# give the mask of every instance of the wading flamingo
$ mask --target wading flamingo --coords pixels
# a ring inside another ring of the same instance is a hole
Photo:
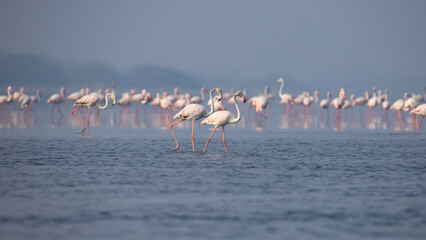
[[[223,131],[223,142],[225,150],[226,154],[227,153],[227,149],[225,139],[224,127],[228,124],[234,124],[240,121],[241,117],[241,115],[237,102],[237,96],[241,97],[244,103],[246,101],[246,97],[245,96],[241,91],[237,91],[234,95],[234,102],[237,112],[237,117],[233,119],[232,113],[228,111],[221,111],[215,112],[207,118],[200,123],[202,124],[206,124],[213,125],[214,129],[208,139],[204,149],[203,152],[204,153],[213,135],[217,128],[221,126]]]
[[[327,92],[327,98],[320,101],[320,106],[322,110],[321,111],[321,119],[322,121],[323,114],[323,110],[326,109],[327,111],[327,120],[329,117],[328,107],[330,106],[331,97],[331,93],[329,92]]]
[[[403,110],[405,102],[406,99],[408,94],[406,92],[404,95],[404,99],[399,99],[394,102],[390,108],[390,109],[398,111],[395,117],[395,123],[396,125],[399,119],[400,122],[402,127],[404,125],[403,121],[401,117],[401,110]]]
[[[78,107],[74,109],[71,113],[79,122],[83,128],[81,132],[82,132],[82,135],[86,129],[86,128],[80,120],[74,113],[75,112],[84,107],[88,107],[87,122],[87,136],[89,136],[89,129],[90,111],[90,107],[95,106],[102,110],[107,108],[108,106],[108,99],[111,95],[111,93],[107,93],[105,96],[105,104],[104,106],[100,106],[99,102],[100,98],[96,95],[88,95],[84,96],[76,101],[73,106],[78,106]],[[112,95],[113,105],[115,105],[116,101],[116,99],[114,95],[113,97]]]
[[[4,104],[8,104],[12,102],[13,100],[12,91],[12,87],[10,86],[8,86],[7,91],[8,95],[6,97],[5,95],[1,96],[0,97],[0,103],[2,107],[2,112],[4,108]]]
[[[413,109],[410,113],[412,114],[416,114],[422,117],[420,119],[419,121],[417,129],[417,132],[420,133],[420,129],[421,123],[423,119],[426,115],[426,104],[422,104]]]
[[[291,104],[293,101],[293,96],[291,94],[287,93],[282,93],[283,88],[284,86],[284,82],[283,78],[280,78],[276,81],[279,83],[281,83],[279,90],[279,96],[281,100],[280,100],[279,104],[284,104],[286,105],[288,114],[289,114],[291,106]]]
[[[60,109],[60,105],[63,101],[64,103],[66,91],[65,88],[62,88],[61,87],[59,95],[58,93],[52,95],[47,101],[47,103],[52,103],[51,116],[52,118],[55,104],[58,106],[58,112],[62,115],[60,116],[64,116],[61,111]]]
[[[191,120],[192,122],[192,144],[193,152],[195,152],[194,139],[194,125],[196,120],[206,117],[211,116],[211,115],[214,111],[214,107],[213,98],[212,99],[213,92],[216,92],[219,96],[219,102],[222,98],[222,90],[219,88],[214,88],[210,91],[210,95],[209,102],[211,102],[211,107],[210,112],[207,112],[207,110],[203,105],[197,104],[190,104],[188,105],[175,115],[173,119],[181,119],[169,125],[170,130],[171,129],[174,139],[176,143],[176,148],[172,150],[176,151],[179,149],[179,145],[172,127],[177,124],[185,120]]]

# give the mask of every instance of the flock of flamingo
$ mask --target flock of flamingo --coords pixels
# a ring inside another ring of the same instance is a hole
[[[71,114],[81,125],[83,135],[87,129],[87,136],[89,136],[90,114],[92,107],[97,113],[108,107],[110,98],[113,105],[117,104],[121,106],[120,114],[128,114],[132,103],[136,103],[136,111],[139,116],[140,104],[143,104],[146,115],[145,105],[149,104],[153,106],[154,113],[159,107],[161,114],[164,118],[170,119],[172,111],[178,112],[172,117],[178,121],[168,124],[177,146],[172,150],[177,151],[179,146],[173,127],[187,119],[192,122],[192,149],[195,153],[194,132],[195,121],[202,119],[201,124],[208,124],[214,127],[203,150],[203,154],[217,128],[222,127],[223,142],[226,154],[227,150],[225,139],[225,125],[238,123],[241,118],[241,114],[238,103],[246,101],[246,90],[223,93],[221,88],[214,88],[209,91],[203,87],[200,91],[200,96],[192,96],[188,93],[181,95],[179,88],[175,87],[173,95],[167,92],[159,93],[154,97],[144,89],[139,93],[134,90],[123,93],[117,102],[115,90],[115,84],[111,84],[110,88],[92,93],[89,88],[83,88],[79,91],[66,95],[66,88],[61,88],[59,92],[49,97],[47,103],[52,103],[51,116],[53,116],[56,104],[60,116],[64,116],[59,105],[65,102],[67,108],[69,103],[73,103]],[[367,105],[368,109],[366,113],[368,119],[376,114],[376,107],[381,107],[385,112],[389,109],[396,111],[395,124],[403,125],[404,121],[401,116],[404,111],[413,115],[413,128],[420,132],[421,123],[426,114],[426,89],[423,94],[411,94],[405,93],[403,97],[390,104],[388,100],[388,91],[377,90],[373,87],[372,95],[367,90],[364,96],[357,97],[353,94],[347,99],[344,88],[340,89],[338,97],[332,99],[329,91],[324,99],[319,101],[319,92],[315,91],[311,96],[308,91],[297,95],[283,93],[284,83],[283,78],[279,78],[277,82],[280,86],[278,91],[279,103],[283,105],[283,113],[287,112],[287,116],[304,114],[308,116],[315,111],[310,107],[318,102],[321,109],[321,121],[325,110],[329,119],[328,109],[332,106],[334,108],[333,117],[337,122],[341,121],[341,111],[357,106],[361,106],[361,116],[363,112],[363,106]],[[0,96],[1,111],[3,114],[5,105],[9,105],[7,111],[12,111],[15,104],[19,110],[34,112],[33,104],[40,102],[41,93],[38,89],[34,96],[27,95],[23,87],[14,93],[10,85],[7,89],[7,95]],[[275,98],[275,94],[271,94],[267,86],[263,92],[248,99],[250,104],[249,113],[252,107],[258,120],[267,119],[266,109]],[[86,124],[75,114],[85,107],[87,108]],[[209,92],[209,99],[206,106],[203,105],[206,92]],[[230,111],[233,104],[235,106],[236,116]],[[416,127],[416,114],[421,117]]]

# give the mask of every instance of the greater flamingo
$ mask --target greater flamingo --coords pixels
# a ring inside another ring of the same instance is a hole
[[[279,90],[279,96],[281,100],[280,100],[279,104],[285,104],[287,108],[287,114],[290,114],[291,105],[293,101],[293,96],[291,94],[287,93],[282,93],[283,88],[284,86],[284,82],[283,78],[280,78],[276,81],[279,83],[281,83]]]
[[[7,91],[8,95],[6,96],[4,95],[0,96],[0,103],[2,106],[2,112],[4,108],[4,104],[7,103],[11,103],[13,100],[12,91],[12,87],[10,86],[8,86]]]
[[[88,95],[84,96],[76,101],[73,106],[79,106],[70,113],[79,121],[79,122],[83,128],[81,132],[82,132],[82,135],[86,129],[84,125],[81,121],[74,113],[75,112],[84,107],[88,107],[87,122],[87,136],[89,136],[89,129],[90,111],[90,107],[95,106],[102,110],[107,108],[108,106],[108,99],[111,95],[111,93],[107,93],[105,96],[105,104],[104,106],[100,106],[99,101],[100,103],[100,100],[98,96],[93,94],[94,95]],[[113,104],[114,106],[116,102],[116,100],[115,96],[112,96]]]
[[[410,113],[412,114],[416,114],[422,117],[421,118],[419,121],[417,129],[417,132],[420,133],[420,129],[421,123],[423,119],[426,115],[426,104],[422,104],[413,109]]]
[[[322,110],[321,111],[321,119],[322,121],[323,114],[323,110],[326,109],[327,111],[327,119],[329,118],[328,107],[329,109],[331,98],[331,93],[329,92],[327,92],[327,98],[320,101],[320,106]]]
[[[340,110],[342,107],[344,103],[345,97],[345,92],[343,88],[341,88],[339,92],[339,97],[332,100],[331,105],[335,108],[334,113],[336,117],[336,119],[340,120]]]
[[[66,91],[65,88],[62,88],[61,87],[59,95],[58,93],[52,95],[47,101],[47,103],[52,103],[51,116],[52,118],[55,104],[58,106],[58,111],[63,117],[63,115],[60,109],[60,105],[63,101],[64,103]]]
[[[398,121],[398,120],[400,121],[402,126],[404,125],[403,121],[401,117],[401,110],[403,110],[405,101],[407,97],[408,94],[406,92],[404,95],[404,99],[399,99],[395,101],[392,105],[390,109],[398,111],[395,117],[395,125]]]
[[[176,143],[176,148],[172,150],[176,151],[179,149],[179,145],[172,127],[177,124],[185,120],[191,120],[192,122],[192,144],[193,152],[195,152],[194,135],[194,125],[196,120],[206,117],[211,116],[211,115],[214,111],[214,106],[213,97],[212,99],[213,92],[216,92],[219,96],[219,102],[222,98],[222,90],[219,88],[214,88],[210,91],[210,95],[209,102],[211,102],[211,107],[210,112],[207,112],[207,110],[203,105],[197,104],[190,104],[188,105],[175,115],[173,119],[181,119],[169,125],[170,130],[171,129],[174,139]]]
[[[243,102],[245,102],[246,98],[244,94],[240,91],[236,91],[234,95],[234,102],[237,112],[237,117],[235,118],[233,117],[231,112],[227,111],[221,111],[215,112],[207,118],[202,121],[201,124],[206,124],[213,125],[214,129],[208,139],[204,149],[202,153],[205,153],[207,147],[213,135],[217,128],[221,126],[223,131],[223,142],[225,150],[226,154],[227,153],[227,149],[225,139],[224,127],[228,124],[234,124],[240,121],[241,117],[241,115],[237,102],[237,98],[238,96],[242,98]]]
[[[368,98],[367,104],[368,108],[367,113],[367,117],[369,117],[369,113],[371,108],[373,108],[373,116],[377,115],[376,114],[376,106],[378,102],[378,98],[376,94],[376,89],[377,88],[373,87],[373,98],[372,96],[369,100]]]

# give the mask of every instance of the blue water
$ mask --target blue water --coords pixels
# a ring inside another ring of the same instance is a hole
[[[224,152],[221,129],[216,132],[204,155],[202,150],[212,128],[196,125],[196,152],[192,153],[190,123],[175,129],[181,148],[177,153],[171,150],[176,146],[169,129],[149,111],[146,120],[142,112],[137,122],[134,117],[119,117],[117,109],[102,112],[100,117],[93,116],[90,137],[82,136],[79,125],[70,116],[50,118],[48,110],[38,112],[28,119],[20,113],[3,116],[0,127],[0,239],[426,239],[426,131],[418,134],[408,126],[394,127],[391,115],[385,128],[383,121],[376,120],[372,123],[361,122],[357,114],[354,121],[343,121],[339,124],[321,122],[318,116],[289,121],[278,113],[270,114],[266,120],[255,121],[253,116],[248,116],[235,126],[226,128],[228,155]]]

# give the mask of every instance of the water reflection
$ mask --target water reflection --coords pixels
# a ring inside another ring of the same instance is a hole
[[[256,113],[253,108],[244,105],[241,112],[241,120],[236,124],[228,125],[232,128],[251,129],[255,131],[264,131],[270,129],[328,129],[336,131],[343,131],[349,129],[387,130],[406,131],[415,131],[418,119],[414,119],[412,115],[401,113],[401,121],[396,116],[396,112],[384,110],[372,111],[369,116],[363,112],[362,108],[336,111],[310,108],[306,108],[302,106],[298,106],[291,108],[276,106],[261,113]],[[103,111],[99,111],[96,107],[90,115],[90,125],[96,127],[146,129],[153,128],[151,129],[169,131],[169,125],[175,121],[172,118],[176,111],[166,111],[160,108],[154,109],[145,105],[139,111],[134,107],[119,109],[116,107],[111,107]],[[23,128],[21,129],[47,126],[51,128],[62,128],[66,127],[79,128],[81,127],[78,121],[68,112],[63,115],[57,114],[51,115],[49,109],[45,109],[37,112],[26,110],[19,110],[4,109],[0,114],[0,128]],[[87,122],[87,108],[83,108],[75,113],[82,122]],[[191,128],[191,121],[185,121],[175,126],[177,128]],[[236,117],[235,109],[231,107],[230,110]],[[200,125],[200,120],[195,123]]]

